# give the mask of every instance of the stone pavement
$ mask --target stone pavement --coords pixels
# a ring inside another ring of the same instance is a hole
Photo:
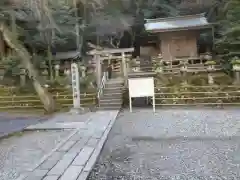
[[[51,120],[37,125],[26,128],[30,130],[45,129],[75,129],[66,139],[62,140],[52,152],[48,154],[44,157],[40,161],[36,166],[24,173],[19,176],[17,180],[85,180],[88,176],[94,165],[98,157],[118,114],[117,110],[111,111],[99,111],[95,113],[89,113],[85,115],[70,114],[72,115],[64,114],[66,115],[57,116]]]
[[[4,137],[9,135],[10,134],[21,131],[25,128],[30,125],[36,124],[42,121],[45,121],[49,118],[46,116],[40,117],[40,116],[22,115],[18,115],[6,113],[0,113],[0,137]]]

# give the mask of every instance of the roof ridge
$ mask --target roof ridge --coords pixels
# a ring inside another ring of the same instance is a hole
[[[151,22],[161,21],[174,19],[176,20],[177,19],[181,19],[186,18],[193,17],[197,18],[195,17],[205,17],[205,13],[201,13],[201,14],[188,15],[180,16],[169,17],[163,18],[149,19],[144,19],[148,22],[146,23]]]

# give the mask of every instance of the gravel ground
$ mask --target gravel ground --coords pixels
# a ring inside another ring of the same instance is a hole
[[[197,109],[189,110],[184,109],[158,110],[154,115],[151,110],[135,109],[135,113],[129,113],[127,110],[120,114],[110,133],[101,155],[95,167],[90,175],[89,180],[112,180],[116,179],[129,180],[210,180],[235,180],[240,179],[240,172],[239,168],[240,160],[240,111],[232,109],[224,110]]]
[[[61,140],[61,139],[65,138],[69,135],[70,131],[36,131],[32,132],[26,132],[12,136],[8,138],[0,140],[0,180],[11,180],[15,179],[23,172],[30,168],[41,160],[41,158],[52,150]]]

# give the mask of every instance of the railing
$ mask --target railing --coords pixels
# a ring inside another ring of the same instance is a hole
[[[104,72],[102,78],[100,86],[98,90],[97,96],[98,98],[98,101],[102,95],[103,91],[103,90],[105,87],[106,83],[108,79],[108,72]]]

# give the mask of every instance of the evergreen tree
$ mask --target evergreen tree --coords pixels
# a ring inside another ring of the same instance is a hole
[[[223,58],[227,60],[231,60],[234,56],[240,58],[240,1],[238,0],[231,0],[227,2],[224,8],[222,9],[222,13],[220,14],[219,29],[219,37],[216,42],[217,51]]]

